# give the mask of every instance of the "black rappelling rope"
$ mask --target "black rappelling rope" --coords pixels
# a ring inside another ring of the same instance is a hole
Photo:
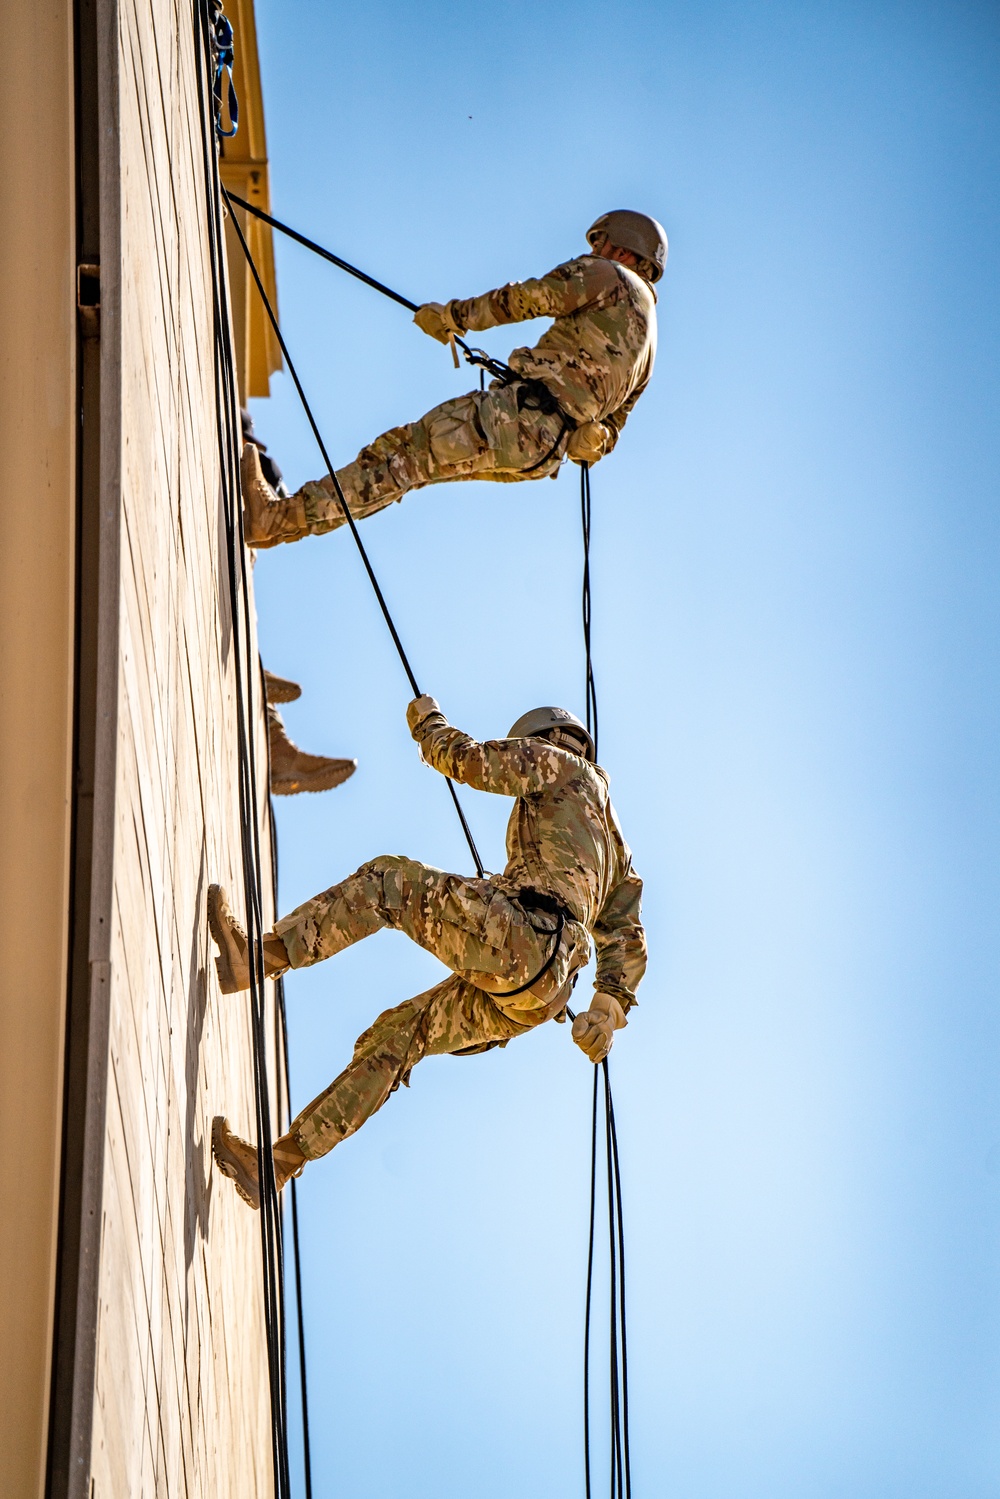
[[[606,1057],[600,1064],[605,1106],[605,1135],[609,1244],[610,1311],[609,1328],[610,1488],[611,1499],[630,1499],[631,1491],[625,1279],[625,1250],[620,1167],[609,1065]],[[585,1309],[584,1364],[584,1448],[586,1497],[592,1499],[590,1390],[591,1335],[597,1214],[598,1098],[599,1078],[595,1067],[593,1093],[589,1228]],[[598,707],[592,656],[592,609],[590,556],[592,511],[589,464],[581,463],[581,513],[583,548],[582,616],[585,660],[586,725],[593,739],[596,759],[598,742]]]
[[[260,296],[273,329],[335,489],[337,499],[356,545],[414,696],[419,697],[421,692],[351,511],[281,331],[275,314],[236,214],[232,211],[230,217]],[[485,872],[474,838],[451,779],[446,778],[448,788],[479,877],[483,877]],[[237,201],[223,187],[222,194],[229,204]]]
[[[306,1499],[313,1499],[312,1470],[303,1285],[296,1178],[292,1177],[289,1186],[291,1196],[292,1252],[295,1286],[296,1322],[303,1446],[304,1492]],[[285,1125],[291,1118],[291,1087],[289,1038],[283,976],[275,978],[275,1051],[283,1060],[282,1070],[284,1087],[286,1119],[279,1118],[279,1127],[284,1131]],[[275,826],[273,806],[269,809],[273,843]],[[275,858],[274,883],[275,902],[277,899],[277,862]]]
[[[297,1193],[298,1183],[294,1175],[289,1182],[292,1229],[292,1256],[294,1272],[300,1397],[303,1445],[304,1499],[313,1499],[311,1447],[305,1330],[304,1301]],[[291,1065],[284,978],[280,975],[275,978],[275,1055],[283,1060],[278,1073],[284,1084],[285,1114],[282,1118],[279,1103],[279,1127],[284,1134],[291,1119]],[[273,795],[268,796],[268,812],[273,854],[272,865],[272,886],[274,906],[277,910],[279,879],[278,843]],[[267,770],[269,788],[271,783],[271,763],[270,742],[268,738]],[[260,662],[261,693],[266,701],[263,666]]]
[[[385,296],[413,312],[419,311],[419,305],[266,212],[235,194],[227,193],[228,200]],[[506,385],[520,378],[509,365],[488,355],[482,350],[470,347],[462,338],[456,335],[455,342],[469,363],[480,368],[481,375],[485,371]]]
[[[353,265],[253,204],[233,193],[226,193],[229,200],[280,232],[293,239],[316,254],[413,312],[418,310],[419,305]]]
[[[215,412],[226,540],[236,696],[239,815],[248,940],[253,958],[250,971],[250,1009],[255,1112],[259,1167],[263,1310],[270,1392],[272,1462],[275,1499],[290,1499],[286,1409],[281,1222],[271,1148],[272,1137],[264,1009],[262,864],[258,812],[260,804],[252,722],[252,624],[241,522],[237,426],[238,396],[231,337],[215,126],[208,105],[214,63],[212,49],[217,6],[210,0],[196,0],[193,21],[208,219],[207,243],[212,283],[212,296]]]
[[[581,513],[584,560],[583,564],[582,613],[586,665],[585,674],[586,724],[594,740],[596,760],[598,737],[598,714],[596,690],[592,661],[591,632],[592,614],[590,564],[590,550],[592,509],[589,462],[582,462],[581,466]]]

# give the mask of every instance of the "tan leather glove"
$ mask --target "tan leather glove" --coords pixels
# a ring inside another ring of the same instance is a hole
[[[438,703],[432,696],[424,694],[409,703],[406,715],[411,734],[415,735],[417,731],[424,721],[434,714],[442,714]]]
[[[414,315],[413,320],[420,329],[443,344],[447,344],[453,335],[460,335],[465,332],[464,327],[456,320],[451,311],[451,304],[443,304],[432,302],[420,306]]]
[[[573,1040],[595,1065],[602,1062],[610,1052],[615,1031],[628,1025],[625,1012],[618,999],[598,991],[594,996],[590,1009],[577,1014],[572,1025]]]
[[[610,450],[609,432],[602,422],[594,421],[578,426],[571,434],[566,451],[569,458],[578,463],[586,462],[591,464],[599,461]]]

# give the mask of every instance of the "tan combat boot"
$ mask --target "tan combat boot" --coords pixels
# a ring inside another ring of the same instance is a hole
[[[310,754],[301,750],[290,740],[280,715],[269,702],[267,711],[270,753],[270,785],[273,793],[281,795],[323,791],[341,784],[353,774],[357,767],[356,759],[340,759]]]
[[[212,1152],[220,1173],[232,1180],[241,1198],[254,1210],[259,1210],[260,1203],[258,1154],[255,1148],[232,1131],[225,1116],[216,1116],[212,1126]],[[290,1178],[301,1174],[307,1160],[290,1134],[274,1142],[273,1157],[276,1188],[280,1191]]]
[[[261,468],[259,450],[253,443],[245,443],[241,459],[241,488],[244,507],[244,535],[247,546],[261,549],[296,540],[310,533],[303,499],[298,494],[285,499],[279,498],[264,478]]]
[[[256,1149],[246,1141],[233,1133],[225,1117],[217,1116],[212,1123],[212,1153],[220,1173],[233,1181],[237,1191],[244,1202],[254,1210],[259,1210],[260,1202],[258,1161]]]
[[[284,704],[300,699],[302,692],[301,685],[271,673],[264,668],[265,695],[269,704]]]
[[[225,889],[220,884],[209,885],[207,904],[210,932],[219,949],[216,965],[220,987],[223,993],[230,994],[250,989],[249,943],[245,930],[233,915]],[[286,971],[289,966],[287,951],[281,938],[273,932],[263,937],[264,971],[265,978],[270,978]]]

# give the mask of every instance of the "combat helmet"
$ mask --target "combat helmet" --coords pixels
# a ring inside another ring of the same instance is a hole
[[[580,719],[564,708],[552,706],[544,706],[529,711],[518,718],[509,731],[507,738],[546,736],[551,729],[570,729],[586,742],[586,758],[595,761],[595,748],[592,736]]]
[[[585,238],[592,247],[601,235],[606,234],[615,247],[631,251],[648,263],[648,280],[655,282],[662,277],[667,260],[668,244],[666,232],[658,221],[643,213],[631,210],[615,210],[602,215],[591,225]]]

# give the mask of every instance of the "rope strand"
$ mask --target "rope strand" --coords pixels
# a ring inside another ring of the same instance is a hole
[[[351,511],[281,331],[277,319],[237,217],[233,212],[231,218],[253,278],[274,331],[321,454],[334,486],[336,496],[355,543],[414,696],[419,697],[421,692]],[[471,830],[451,779],[446,777],[446,783],[479,877],[484,877],[485,871]],[[236,201],[223,187],[223,195],[229,204]]]
[[[591,632],[592,618],[590,555],[592,507],[589,463],[583,462],[581,466],[581,513],[584,560],[583,564],[582,613],[586,668],[585,679],[586,724],[594,742],[596,760],[598,752],[598,713],[596,688],[592,660]]]
[[[603,1081],[610,1280],[609,1331],[610,1499],[631,1499],[631,1479],[628,1404],[628,1366],[625,1289],[625,1247],[620,1167],[609,1064],[607,1058],[599,1065]],[[586,1499],[591,1499],[592,1485],[590,1360],[597,1218],[598,1070],[595,1066],[592,1120],[590,1210],[585,1306],[584,1361],[584,1450]],[[583,550],[582,615],[585,664],[586,725],[598,750],[598,705],[592,655],[592,605],[590,560],[592,509],[589,464],[581,464],[581,515]]]
[[[219,171],[214,118],[210,117],[208,103],[211,91],[213,18],[204,0],[199,0],[194,11],[195,49],[208,219],[208,245],[212,290],[215,413],[226,542],[236,698],[239,816],[248,940],[255,959],[251,966],[250,1009],[254,1096],[261,1194],[260,1210],[263,1310],[270,1392],[272,1465],[276,1499],[290,1499],[284,1365],[283,1266],[280,1214],[271,1151],[272,1138],[264,1013],[264,979],[260,943],[263,927],[260,829],[257,814],[259,800],[253,737],[248,727],[253,718],[252,624],[239,500],[239,448],[236,435],[237,396],[224,257]]]
[[[235,194],[229,193],[228,200],[311,251],[412,312],[419,311],[419,305],[266,212]],[[455,342],[462,350],[467,361],[480,369],[481,389],[485,371],[506,385],[520,378],[509,365],[486,354],[483,350],[470,347],[462,338],[456,335]]]
[[[296,1178],[292,1177],[290,1183],[293,1262],[294,1267],[298,1356],[303,1445],[304,1489],[305,1499],[313,1499],[309,1405],[305,1335],[304,1303]],[[284,1081],[289,1117],[291,1113],[291,1092],[288,1026],[283,977],[279,976],[275,981],[277,1015],[281,1033],[282,1051],[284,1062]],[[275,894],[277,894],[277,876],[275,872]],[[274,827],[273,806],[271,812],[272,827]]]

